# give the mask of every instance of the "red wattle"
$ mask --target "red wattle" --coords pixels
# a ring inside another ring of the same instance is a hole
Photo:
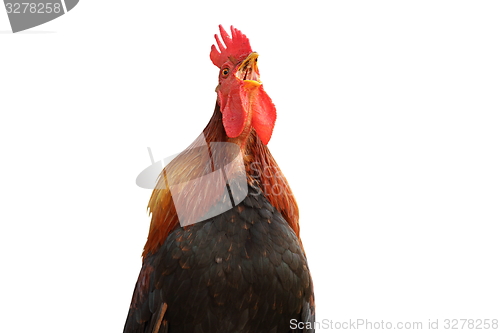
[[[267,145],[272,135],[273,130],[275,123],[277,115],[275,106],[270,98],[261,85],[258,89],[255,97],[252,104],[252,125],[263,144]]]
[[[222,115],[223,125],[225,129],[227,135],[232,138],[238,137],[243,131],[248,117],[247,107],[245,107],[248,103],[246,98],[242,100],[239,87],[238,87],[229,93],[224,105],[221,107],[222,111]],[[245,106],[243,105],[243,101],[245,101]]]

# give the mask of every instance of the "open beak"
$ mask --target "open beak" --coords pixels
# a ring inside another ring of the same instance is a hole
[[[253,52],[242,62],[238,69],[236,73],[236,77],[244,82],[245,86],[252,87],[257,87],[261,85],[259,73],[257,65],[258,53]]]

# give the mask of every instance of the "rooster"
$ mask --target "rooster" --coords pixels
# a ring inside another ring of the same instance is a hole
[[[221,39],[215,34],[217,46],[212,46],[210,59],[220,70],[216,91],[217,99],[213,115],[203,132],[190,146],[167,165],[161,173],[148,205],[152,217],[148,238],[143,251],[143,264],[133,294],[124,329],[124,333],[259,333],[314,332],[314,301],[313,286],[303,247],[299,236],[298,207],[289,186],[267,146],[272,134],[276,118],[276,109],[271,99],[263,89],[257,65],[258,54],[253,51],[246,36],[231,26],[231,36],[219,25]]]

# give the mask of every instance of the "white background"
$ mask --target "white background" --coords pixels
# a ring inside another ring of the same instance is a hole
[[[294,190],[301,212],[301,231],[315,285],[317,320],[423,321],[439,319],[441,329],[445,319],[500,319],[499,225],[500,221],[500,4],[495,1],[415,1],[257,2],[88,1],[84,0],[65,16],[21,34],[11,34],[6,13],[0,9],[0,195],[1,316],[2,332],[121,332],[138,272],[149,223],[146,207],[151,191],[135,186],[135,177],[150,164],[147,147],[152,147],[156,160],[182,151],[203,129],[213,112],[218,71],[208,58],[218,24],[233,25],[248,35],[254,50],[258,51],[261,77],[279,112],[270,148]]]

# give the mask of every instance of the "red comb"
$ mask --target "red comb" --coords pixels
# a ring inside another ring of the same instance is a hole
[[[227,60],[231,56],[235,58],[238,62],[244,60],[252,51],[249,40],[240,30],[233,28],[233,26],[230,27],[232,37],[229,36],[227,32],[223,29],[222,25],[219,25],[220,33],[226,47],[222,44],[217,34],[215,36],[216,41],[220,51],[213,45],[211,49],[210,58],[215,65],[220,68]]]

